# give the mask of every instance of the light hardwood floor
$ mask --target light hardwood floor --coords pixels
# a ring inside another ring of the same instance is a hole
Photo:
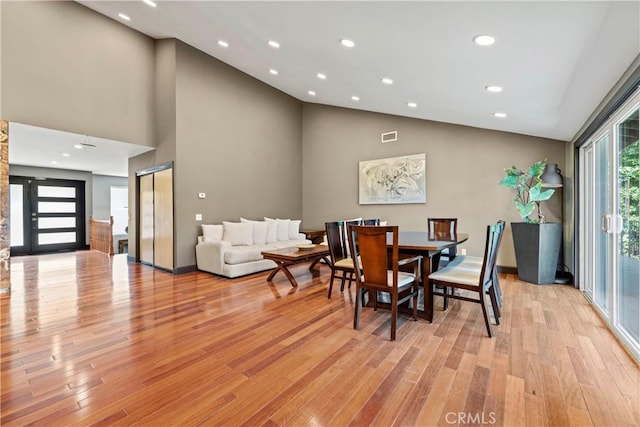
[[[314,276],[303,265],[292,268],[301,286],[293,289],[284,276],[276,276],[274,284],[266,284],[268,272],[231,280],[200,272],[175,276],[137,264],[128,264],[124,255],[109,256],[93,251],[12,259],[12,295],[1,298],[1,425],[133,425],[168,426],[217,425],[320,426],[505,425],[512,426],[575,425],[619,426],[640,424],[639,369],[600,320],[579,291],[565,285],[539,286],[521,282],[512,276],[501,276],[504,299],[503,317],[494,339],[487,338],[479,305],[452,300],[448,312],[441,312],[441,300],[437,300],[434,324],[400,315],[397,341],[389,342],[389,312],[364,308],[359,332],[352,329],[354,291],[335,292],[330,300],[326,295],[330,274],[326,265]]]

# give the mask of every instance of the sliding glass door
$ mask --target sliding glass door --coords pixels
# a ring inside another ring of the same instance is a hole
[[[640,172],[639,133],[640,92],[635,94],[579,151],[581,200],[579,229],[580,279],[579,285],[596,308],[618,336],[635,356],[640,360],[640,236],[639,227],[640,187],[639,180]]]

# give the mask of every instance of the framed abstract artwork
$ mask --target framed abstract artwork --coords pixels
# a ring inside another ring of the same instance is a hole
[[[412,155],[359,162],[359,204],[409,204],[426,203],[426,153]]]

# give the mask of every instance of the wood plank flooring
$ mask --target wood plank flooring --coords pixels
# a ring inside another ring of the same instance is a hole
[[[640,371],[578,291],[566,285],[538,286],[501,275],[504,298],[503,316],[493,339],[487,338],[479,305],[453,300],[445,313],[438,300],[433,324],[400,315],[397,341],[389,342],[389,311],[364,308],[359,332],[352,329],[354,291],[336,292],[327,300],[329,270],[325,265],[314,276],[302,265],[291,268],[301,286],[293,289],[284,276],[277,276],[274,284],[266,284],[267,272],[232,280],[200,272],[176,276],[126,261],[125,255],[108,256],[94,251],[12,258],[12,294],[1,298],[1,424],[5,426],[132,425],[155,426],[239,425],[256,426],[413,426],[449,425],[564,426],[640,426]]]

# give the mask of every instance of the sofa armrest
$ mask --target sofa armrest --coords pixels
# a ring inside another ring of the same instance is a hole
[[[231,243],[228,241],[221,240],[219,241],[201,242],[196,245],[196,261],[198,269],[216,274],[223,275],[224,260],[225,252],[231,248]]]

